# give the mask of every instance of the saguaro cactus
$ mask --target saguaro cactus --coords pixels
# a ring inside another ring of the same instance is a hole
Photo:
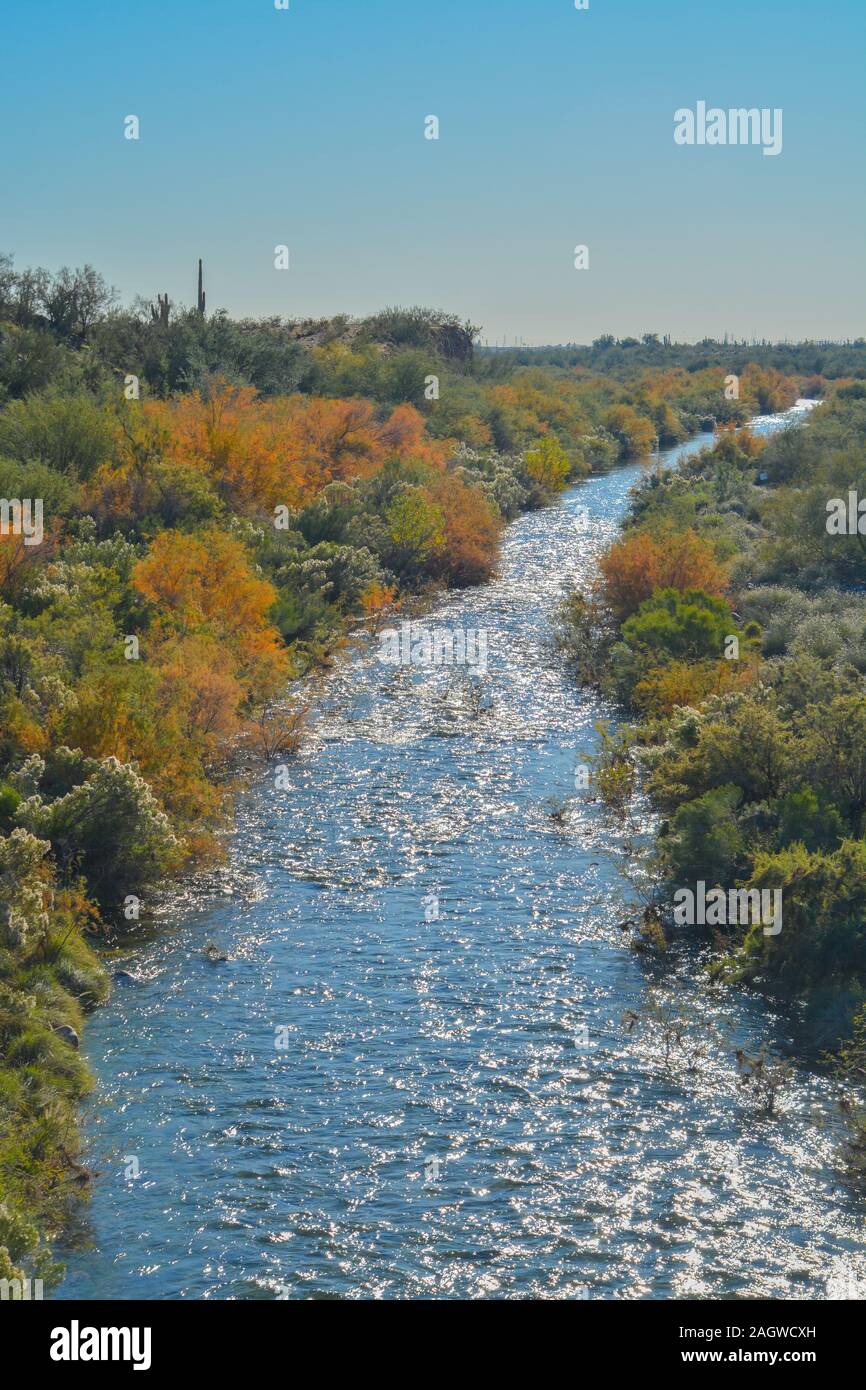
[[[205,293],[203,289],[203,280],[202,259],[199,257],[198,266],[198,284],[197,305],[199,314],[203,316],[205,312]]]
[[[159,323],[162,327],[167,327],[169,322],[170,302],[167,293],[163,296],[157,293],[157,301],[158,307],[150,305],[153,323]]]

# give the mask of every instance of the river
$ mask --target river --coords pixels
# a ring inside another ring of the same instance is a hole
[[[625,891],[615,856],[622,837],[575,788],[574,767],[595,744],[594,723],[615,711],[571,682],[550,642],[551,615],[566,580],[587,578],[620,524],[641,464],[594,477],[568,491],[556,506],[520,517],[506,532],[499,579],[480,589],[442,595],[424,617],[425,626],[488,631],[489,712],[460,700],[448,669],[396,670],[378,661],[379,641],[363,637],[325,682],[311,734],[280,791],[270,769],[241,800],[229,866],[213,890],[174,904],[159,933],[136,950],[129,981],[89,1020],[84,1045],[98,1085],[83,1114],[89,1161],[100,1173],[71,1248],[58,1298],[823,1298],[861,1296],[866,1288],[865,1202],[846,1187],[840,1167],[841,1130],[828,1082],[798,1067],[772,1118],[760,1114],[737,1076],[735,1045],[789,1047],[786,1025],[755,995],[708,987],[696,952],[661,966],[630,952],[619,929]],[[623,1025],[623,1016],[675,1002],[702,1053],[696,1068],[665,1060],[658,1024]],[[661,455],[665,466],[709,441],[701,436]],[[767,433],[803,413],[803,406],[753,426]],[[231,959],[212,965],[201,950],[211,940]]]

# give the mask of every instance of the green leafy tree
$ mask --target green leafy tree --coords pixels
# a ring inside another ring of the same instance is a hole
[[[725,638],[735,631],[731,606],[725,599],[712,597],[699,590],[689,590],[684,594],[671,588],[656,591],[622,626],[622,636],[630,646],[650,650],[657,664],[664,660],[711,657],[721,658],[724,654]]]
[[[401,577],[417,577],[423,569],[426,561],[445,543],[444,515],[440,507],[433,503],[420,487],[408,486],[397,494],[387,510],[385,519],[388,533],[389,547],[385,562]]]
[[[673,882],[683,885],[701,880],[709,884],[727,885],[733,881],[742,862],[744,839],[735,815],[742,795],[737,787],[727,785],[709,791],[679,807],[671,820],[667,833],[661,841],[664,861],[668,875]]]
[[[570,472],[569,457],[554,435],[544,435],[536,448],[528,451],[525,457],[525,466],[527,474],[542,490],[544,494],[553,495],[564,487]]]
[[[774,806],[779,820],[778,836],[780,847],[787,847],[795,843],[803,844],[808,851],[833,850],[845,835],[845,823],[836,806],[819,800],[813,788],[806,787],[790,792]]]
[[[832,980],[845,989],[854,981],[866,984],[866,842],[846,839],[833,854],[811,853],[801,844],[794,844],[776,853],[758,852],[747,886],[781,891],[783,915],[782,930],[775,936],[766,935],[759,923],[751,926],[744,944],[745,958],[751,970],[796,995]]]
[[[111,455],[115,439],[115,425],[110,413],[87,394],[64,396],[49,390],[9,404],[0,417],[0,455],[25,463],[36,461],[75,478],[87,479]]]
[[[134,768],[112,757],[105,759],[86,780],[55,801],[44,803],[38,795],[25,800],[18,809],[17,818],[32,834],[49,840],[56,858],[69,874],[83,872],[97,902],[113,908],[128,894],[158,882],[178,859],[179,844],[168,819],[145,781]]]

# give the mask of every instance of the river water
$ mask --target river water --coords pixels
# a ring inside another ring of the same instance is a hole
[[[618,927],[629,891],[616,868],[623,837],[575,787],[574,768],[595,745],[594,722],[615,712],[571,682],[550,642],[551,615],[565,580],[587,578],[618,527],[642,464],[584,481],[547,510],[523,516],[507,529],[499,579],[480,589],[441,596],[423,618],[424,626],[487,631],[489,710],[477,711],[448,669],[396,669],[378,661],[379,641],[363,637],[324,685],[311,735],[279,791],[269,770],[242,800],[228,868],[214,890],[174,906],[162,932],[134,952],[134,974],[88,1022],[85,1051],[99,1083],[84,1115],[90,1162],[99,1172],[59,1298],[275,1298],[538,1297],[608,1299],[861,1297],[866,1289],[865,1202],[846,1188],[838,1159],[842,1133],[828,1082],[798,1068],[771,1118],[761,1114],[736,1073],[735,1046],[788,1046],[785,1024],[758,998],[708,986],[696,952],[656,965],[630,951]],[[669,1006],[685,1018],[697,1064],[666,1058],[659,1019]],[[662,455],[664,464],[709,442],[705,435]],[[231,959],[211,965],[201,950],[211,940]],[[767,433],[803,411],[756,422]]]

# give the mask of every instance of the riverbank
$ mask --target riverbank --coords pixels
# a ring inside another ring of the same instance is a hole
[[[833,536],[825,525],[831,498],[861,474],[864,437],[863,387],[842,387],[801,426],[756,449],[750,435],[720,438],[714,449],[665,480],[648,479],[633,501],[623,538],[602,558],[600,582],[588,603],[572,604],[566,619],[567,641],[579,646],[582,633],[593,638],[597,679],[637,715],[637,722],[609,752],[605,774],[611,787],[641,783],[662,818],[649,869],[653,885],[643,917],[653,933],[678,934],[674,905],[690,893],[762,891],[775,897],[780,922],[715,919],[716,970],[729,978],[755,985],[802,1011],[801,1026],[816,1052],[844,1045],[842,1079],[854,1083],[862,1060],[862,1012],[866,989],[866,943],[862,936],[863,791],[859,779],[865,622],[860,551],[856,536]],[[694,571],[660,581],[630,570],[631,559],[660,543],[668,554],[687,541]]]

